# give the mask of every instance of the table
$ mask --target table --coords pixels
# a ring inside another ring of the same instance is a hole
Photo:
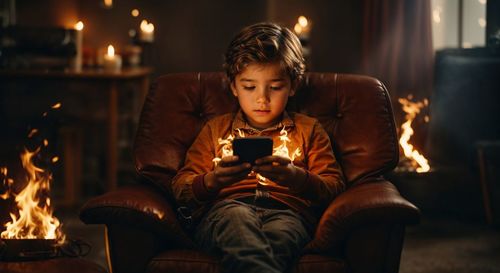
[[[80,258],[56,258],[52,259],[38,260],[19,262],[6,262],[0,261],[0,272],[5,273],[22,273],[33,272],[56,273],[64,273],[68,272],[83,273],[107,273],[107,270],[98,264],[86,259]]]
[[[119,108],[118,89],[118,83],[125,81],[139,81],[141,85],[140,91],[141,103],[144,101],[148,91],[150,82],[149,77],[152,71],[151,67],[137,67],[135,68],[125,68],[119,71],[108,71],[101,69],[84,69],[80,71],[70,70],[50,71],[52,70],[0,70],[0,80],[27,80],[36,78],[41,79],[56,79],[62,81],[68,81],[75,82],[89,80],[96,80],[107,85],[108,106],[107,113],[107,183],[106,187],[108,191],[116,190],[117,186],[118,155],[117,151],[118,131],[118,112]],[[75,196],[75,181],[65,181],[65,194],[70,198]],[[72,179],[68,176],[67,179]]]

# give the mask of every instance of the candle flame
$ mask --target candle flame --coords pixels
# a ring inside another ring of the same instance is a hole
[[[115,51],[113,46],[112,45],[108,45],[107,51],[107,55],[113,57],[115,55]]]
[[[75,25],[74,28],[78,31],[79,31],[83,30],[84,26],[83,22],[82,21],[78,21]]]
[[[301,25],[297,23],[296,25],[295,23],[294,30],[296,34],[301,34],[303,29]]]
[[[141,31],[150,33],[154,31],[154,25],[152,23],[148,23],[148,21],[146,20],[142,20],[140,26]]]
[[[298,18],[298,22],[301,27],[304,28],[308,26],[308,20],[305,16],[301,16]]]

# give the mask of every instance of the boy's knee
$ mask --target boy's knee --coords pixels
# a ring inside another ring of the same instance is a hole
[[[239,202],[237,203],[232,203],[225,206],[223,210],[224,218],[233,220],[239,220],[253,218],[254,214],[254,210],[250,207]]]

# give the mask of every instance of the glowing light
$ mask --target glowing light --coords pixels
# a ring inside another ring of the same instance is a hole
[[[308,26],[308,20],[305,16],[301,16],[298,18],[298,22],[300,26],[304,28]]]
[[[480,27],[485,28],[486,26],[486,20],[483,18],[479,18],[478,21],[478,23]]]
[[[140,26],[141,31],[146,32],[152,33],[154,30],[154,25],[152,23],[148,23],[148,21],[146,20],[142,20]]]
[[[431,169],[426,158],[415,149],[414,149],[413,145],[409,143],[409,141],[414,132],[411,125],[416,116],[420,113],[421,108],[428,105],[428,100],[426,99],[421,102],[413,102],[409,100],[414,96],[409,95],[407,100],[405,97],[398,100],[401,105],[403,110],[406,114],[406,120],[401,127],[402,131],[401,136],[399,142],[403,150],[405,157],[411,160],[412,167],[416,167],[417,173],[427,172]]]
[[[435,23],[439,23],[441,22],[441,18],[442,8],[440,7],[436,7],[433,11],[433,19]]]
[[[82,31],[84,27],[84,25],[82,21],[78,21],[75,25],[74,28],[78,31]]]
[[[107,50],[107,55],[111,57],[113,57],[115,54],[115,50],[113,46],[112,45],[108,45]]]
[[[292,165],[295,159],[302,154],[300,148],[296,148],[290,156],[290,153],[288,147],[291,143],[291,141],[288,136],[285,126],[281,129],[279,139],[281,142],[281,144],[275,148],[273,148],[273,155],[281,156],[290,159]],[[218,138],[219,145],[222,145],[221,149],[222,157],[216,157],[212,160],[216,167],[223,157],[229,156],[233,155],[232,141],[234,140],[234,137],[231,133],[226,139]],[[268,183],[267,178],[259,174],[252,171],[248,176],[255,175],[259,183],[263,185],[267,185]],[[239,137],[245,137],[245,134],[240,130],[238,130]]]
[[[28,138],[30,138],[34,136],[38,131],[38,129],[34,129],[36,128],[32,129],[28,135]]]
[[[105,7],[112,7],[113,3],[113,1],[111,0],[104,0],[104,3]]]
[[[138,17],[140,13],[138,9],[134,9],[131,11],[131,15],[134,17]]]
[[[52,215],[52,209],[50,205],[50,198],[46,197],[44,193],[50,190],[50,184],[52,176],[33,164],[33,158],[40,152],[40,147],[32,153],[25,149],[21,156],[22,165],[26,173],[27,182],[25,187],[17,194],[9,187],[8,191],[0,196],[2,198],[14,196],[18,213],[10,213],[11,221],[5,224],[5,229],[0,235],[4,239],[56,239],[60,245],[65,241],[65,236],[61,230],[61,225],[58,219]],[[0,168],[1,173],[5,178],[7,175],[7,168]],[[7,186],[12,185],[14,181],[11,179],[7,179]]]
[[[50,108],[54,109],[58,109],[61,108],[62,104],[59,102],[55,104]]]
[[[301,25],[297,23],[296,25],[295,23],[294,30],[296,34],[301,34],[303,30],[303,29]]]

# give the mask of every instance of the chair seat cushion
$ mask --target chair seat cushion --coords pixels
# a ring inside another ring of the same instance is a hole
[[[183,273],[197,273],[201,272],[206,273],[217,273],[221,272],[220,265],[216,257],[197,251],[189,250],[171,250],[162,253],[153,258],[149,263],[147,272],[150,273],[172,272]],[[323,272],[340,273],[347,272],[347,268],[343,260],[326,256],[316,255],[303,255],[300,260],[299,263],[295,265],[293,272],[295,273],[316,272]]]

